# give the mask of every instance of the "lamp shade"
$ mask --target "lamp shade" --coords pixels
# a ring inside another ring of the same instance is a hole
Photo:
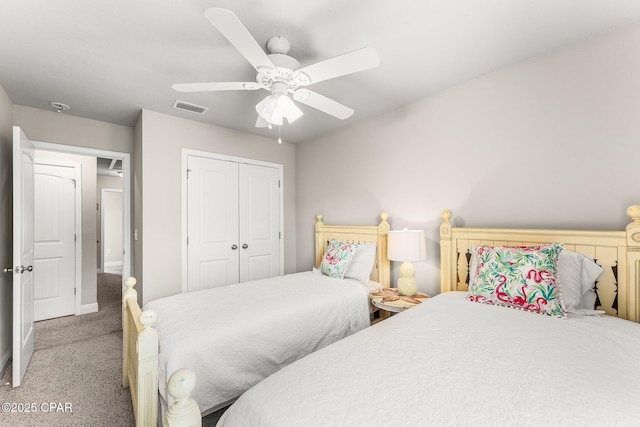
[[[388,238],[388,249],[387,253],[388,257],[391,261],[406,261],[410,262],[419,261],[426,259],[426,242],[423,230],[411,230],[405,229],[403,230],[399,230],[389,231]]]

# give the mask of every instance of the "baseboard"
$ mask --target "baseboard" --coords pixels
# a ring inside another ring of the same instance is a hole
[[[124,265],[122,264],[124,263],[120,260],[121,261],[115,261],[105,262],[104,265],[105,268],[110,267],[116,267]]]
[[[85,304],[81,305],[80,312],[76,314],[80,315],[98,312],[98,305],[97,303],[94,303],[90,304]]]
[[[12,348],[10,345],[9,348],[5,354],[4,354],[0,360],[0,378],[4,377],[4,373],[8,366],[12,353]]]

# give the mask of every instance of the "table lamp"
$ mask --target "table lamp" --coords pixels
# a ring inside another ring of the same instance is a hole
[[[415,270],[411,262],[424,260],[426,257],[426,242],[423,230],[410,230],[406,229],[389,231],[388,236],[388,249],[387,254],[390,261],[403,261],[399,271],[400,275],[397,285],[399,295],[412,296],[416,293],[417,289],[414,278]]]

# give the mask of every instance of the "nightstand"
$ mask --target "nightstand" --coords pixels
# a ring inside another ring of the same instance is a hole
[[[372,324],[389,317],[389,313],[393,313],[397,313],[405,310],[419,304],[430,296],[420,292],[417,292],[414,296],[410,297],[399,295],[396,288],[382,288],[384,289],[370,293],[370,300],[373,305],[379,309],[388,312],[388,313],[381,313],[380,318],[374,320]]]

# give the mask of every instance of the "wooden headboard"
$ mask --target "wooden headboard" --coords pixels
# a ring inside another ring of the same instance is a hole
[[[633,220],[624,231],[599,231],[523,229],[455,228],[451,222],[452,213],[449,209],[442,212],[443,221],[440,227],[441,255],[441,292],[456,291],[464,291],[468,289],[468,277],[471,247],[477,245],[524,245],[554,243],[564,243],[566,249],[585,254],[605,269],[596,283],[597,302],[595,308],[603,310],[610,315],[640,323],[640,206],[631,206],[627,211],[627,215]]]
[[[390,227],[387,221],[388,215],[385,211],[380,214],[381,222],[376,226],[351,226],[327,225],[323,223],[323,215],[319,213],[316,217],[317,221],[315,225],[315,258],[316,256],[315,265],[319,267],[324,253],[331,239],[336,239],[350,243],[367,243],[371,242],[376,243],[376,261],[371,276],[371,280],[377,281],[384,287],[388,288],[390,285],[390,262],[387,256],[387,238]]]

